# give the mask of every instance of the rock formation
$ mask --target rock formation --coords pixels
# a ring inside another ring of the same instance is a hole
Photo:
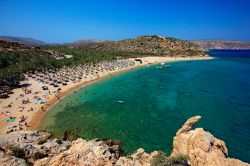
[[[25,166],[29,165],[42,166],[69,166],[73,165],[78,166],[107,166],[111,165],[120,166],[149,166],[153,163],[158,163],[162,161],[161,154],[163,153],[155,151],[150,154],[146,153],[144,149],[140,148],[131,155],[129,156],[121,156],[119,142],[114,142],[110,140],[93,140],[87,141],[81,138],[73,141],[68,141],[65,139],[60,140],[58,139],[52,139],[50,134],[46,132],[28,131],[21,131],[15,132],[0,137],[0,166]],[[248,164],[236,159],[228,158],[228,151],[224,142],[216,138],[210,133],[205,131],[201,128],[199,128],[192,130],[193,125],[200,120],[201,116],[196,116],[189,119],[179,130],[174,138],[173,145],[173,151],[171,157],[164,157],[164,159],[169,159],[180,156],[187,156],[190,165],[199,166],[247,166]],[[187,165],[178,163],[173,165]],[[152,162],[157,160],[157,162]]]
[[[187,155],[189,159],[189,163],[193,166],[229,166],[241,166],[250,165],[248,164],[243,162],[239,160],[235,159],[228,158],[228,151],[224,141],[220,140],[216,138],[210,133],[205,131],[201,128],[197,128],[193,130],[191,130],[194,124],[198,122],[201,118],[200,116],[196,116],[187,120],[185,124],[179,129],[173,141],[173,151],[171,156],[174,156],[179,154],[186,155]]]

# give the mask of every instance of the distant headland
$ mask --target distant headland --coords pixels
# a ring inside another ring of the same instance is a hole
[[[194,41],[189,41],[200,46],[205,49],[228,49],[232,50],[235,49],[233,50],[244,49],[250,49],[250,41],[245,41],[229,40],[192,40]]]

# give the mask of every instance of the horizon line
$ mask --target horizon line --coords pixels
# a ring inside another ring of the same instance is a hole
[[[124,40],[136,38],[142,36],[154,36],[154,35],[145,34],[146,35],[140,35],[128,38],[121,39],[115,40],[108,39],[96,38],[80,38],[72,41],[66,42],[50,42],[39,39],[34,37],[28,36],[18,36],[4,35],[0,35],[0,37],[7,37],[18,38],[31,39],[46,43],[47,44],[62,44],[73,43],[78,41],[91,40],[100,40],[110,42]],[[156,36],[158,36],[174,38],[185,41],[235,41],[250,42],[250,39],[246,39],[242,40],[238,39],[201,39],[183,39],[170,36],[159,35],[155,35]]]

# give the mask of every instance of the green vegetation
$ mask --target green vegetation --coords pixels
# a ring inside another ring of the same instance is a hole
[[[47,142],[46,140],[42,140],[40,141],[36,144],[41,145]]]
[[[71,145],[67,145],[66,148],[66,149],[70,149]]]
[[[59,144],[62,144],[63,143],[62,140],[58,139],[55,141]]]
[[[97,63],[104,60],[109,60],[116,59],[120,54],[109,51],[101,51],[85,49],[76,48],[58,47],[44,47],[40,50],[12,51],[0,51],[0,93],[7,92],[13,88],[18,87],[20,81],[24,79],[23,74],[24,72],[31,71],[48,69],[55,68],[60,68],[64,66],[72,66],[80,64],[91,63]],[[53,56],[45,50],[52,50],[67,54],[73,55],[73,57],[69,59],[55,59]]]
[[[164,37],[153,35],[151,36],[142,36],[132,39],[123,40],[115,42],[111,42],[100,44],[92,45],[89,47],[93,49],[104,50],[110,50],[122,53],[126,53],[128,55],[135,57],[139,55],[140,56],[184,56],[184,57],[188,56],[192,56],[203,55],[202,53],[203,49],[197,45],[194,44],[186,41],[179,40],[174,38]]]
[[[155,36],[141,36],[134,39],[123,40],[115,42],[97,43],[84,45],[80,47],[72,45],[68,46],[45,46],[34,48],[29,47],[23,44],[20,44],[16,42],[10,42],[2,41],[0,47],[0,95],[5,92],[10,93],[10,90],[19,86],[20,81],[24,79],[23,73],[28,71],[31,72],[36,70],[41,71],[47,69],[60,68],[64,66],[74,66],[80,64],[93,63],[97,63],[104,60],[111,60],[119,58],[123,58],[153,55],[156,56],[193,56],[202,55],[201,48],[189,42],[179,40],[174,38],[161,37],[153,35]],[[66,55],[73,55],[73,57],[68,59],[66,58],[55,58],[51,53],[51,51]]]
[[[14,148],[12,150],[13,155],[18,158],[25,158],[25,154],[24,150],[18,147]]]
[[[36,152],[34,155],[34,159],[36,160],[41,159],[49,156],[48,155],[48,154],[43,153],[39,152]]]
[[[168,157],[162,152],[160,152],[160,154],[154,158],[151,164],[153,166],[188,166],[188,160],[187,156],[181,155],[176,156],[172,157]]]
[[[65,131],[62,135],[61,137],[63,141],[67,141],[67,140],[71,141],[75,140],[81,136],[75,131]]]

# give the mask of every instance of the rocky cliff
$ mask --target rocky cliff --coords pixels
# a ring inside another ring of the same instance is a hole
[[[228,158],[228,150],[224,142],[225,141],[220,140],[216,138],[210,133],[203,130],[203,128],[197,128],[193,130],[192,129],[193,125],[198,122],[201,118],[200,116],[196,116],[191,118],[179,129],[174,138],[173,143],[173,149],[172,156],[174,156],[180,154],[187,155],[189,159],[189,163],[193,166],[202,166],[200,165],[217,166],[219,165],[224,166],[237,166],[250,165],[248,164],[236,159]]]
[[[228,158],[228,151],[224,142],[216,138],[210,133],[205,131],[201,128],[199,128],[192,130],[193,125],[200,120],[201,116],[197,116],[189,119],[179,130],[174,138],[173,145],[173,151],[170,157],[163,155],[163,153],[155,151],[150,154],[146,153],[144,149],[140,148],[131,155],[129,156],[121,156],[120,146],[118,142],[114,142],[110,140],[102,141],[97,139],[88,141],[80,138],[71,142],[64,137],[61,139],[52,139],[50,134],[46,132],[26,131],[11,133],[0,137],[0,165],[7,166],[11,165],[14,166],[24,166],[28,165],[43,166],[66,166],[70,165],[89,166],[91,165],[98,166],[114,165],[119,166],[145,166],[156,165],[163,166],[172,165],[217,166],[217,165],[224,166],[247,166],[248,164],[236,159]],[[187,156],[185,157],[179,157],[181,156]]]

